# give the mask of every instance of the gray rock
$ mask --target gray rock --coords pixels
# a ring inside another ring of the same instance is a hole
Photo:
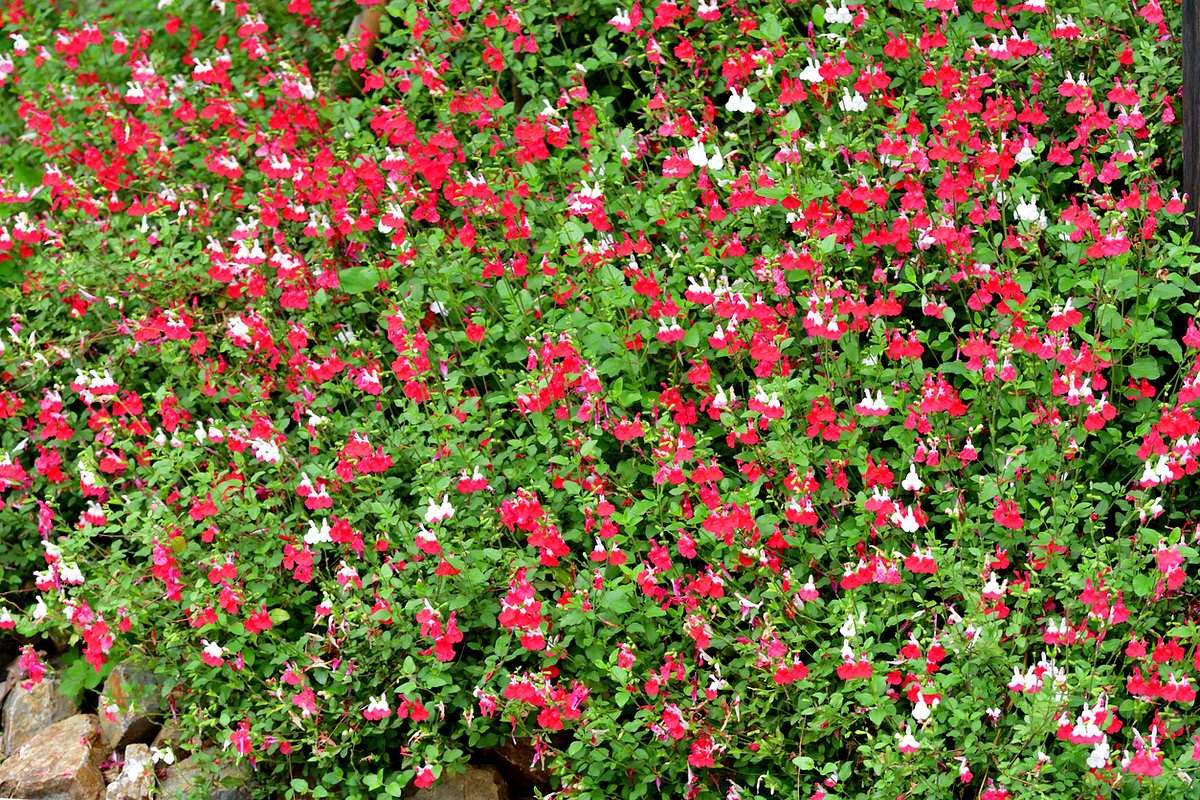
[[[465,772],[456,774],[445,774],[432,786],[419,790],[413,794],[411,800],[508,800],[508,787],[498,770],[493,767],[480,767],[470,766]]]
[[[158,797],[162,800],[250,800],[251,795],[248,786],[250,775],[247,766],[234,763],[233,755],[218,755],[215,750],[203,750],[168,768],[165,776],[161,782]],[[221,763],[215,764],[218,759]]]
[[[5,699],[0,719],[3,731],[3,755],[10,755],[23,743],[42,730],[75,714],[77,709],[71,700],[59,693],[59,680],[54,675],[46,675],[40,683],[27,690],[20,685],[20,681],[15,682]]]
[[[19,681],[20,670],[17,662],[14,658],[3,672],[5,677],[3,681],[0,681],[0,710],[2,710],[4,701],[12,688],[16,686]],[[0,747],[2,747],[2,742],[0,742]]]
[[[154,768],[149,746],[145,744],[130,744],[125,748],[123,769],[117,779],[108,785],[106,792],[106,800],[148,800],[156,783]]]
[[[153,717],[161,710],[160,694],[161,685],[152,672],[132,667],[123,663],[115,667],[106,680],[102,690],[102,702],[108,702],[116,705],[118,709],[113,715],[116,719],[110,719],[103,706],[100,710],[100,722],[102,734],[108,747],[117,748],[135,742],[147,742],[151,740],[158,727]]]
[[[0,764],[0,795],[39,800],[100,800],[104,793],[104,782],[98,766],[107,753],[101,742],[98,721],[94,715],[79,714],[58,722],[44,729],[23,743],[16,752]]]

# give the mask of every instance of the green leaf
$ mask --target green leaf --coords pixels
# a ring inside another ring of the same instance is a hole
[[[1162,373],[1157,359],[1150,357],[1142,357],[1133,362],[1129,367],[1129,373],[1131,377],[1139,379],[1146,379],[1150,380],[1158,378]]]
[[[1097,307],[1096,312],[1097,321],[1101,333],[1108,336],[1119,330],[1125,325],[1121,315],[1115,306],[1109,303],[1104,303]]]
[[[562,228],[563,244],[573,245],[582,240],[585,236],[585,232],[580,223],[573,219],[569,219]]]
[[[111,670],[110,666],[106,664],[101,671],[96,671],[83,657],[75,657],[68,667],[63,670],[60,680],[59,689],[60,694],[75,699],[83,689],[91,690],[97,688]]]
[[[1162,338],[1151,341],[1154,345],[1171,356],[1176,363],[1183,361],[1183,352],[1179,342],[1174,339],[1166,338]]]
[[[339,286],[346,294],[355,294],[364,292],[375,287],[379,281],[377,270],[372,267],[356,267],[339,271]]]
[[[760,32],[765,40],[772,42],[778,41],[783,35],[783,29],[777,16],[770,12],[766,12],[763,16]]]
[[[633,608],[630,601],[628,587],[609,590],[605,593],[601,602],[601,608],[614,614],[621,615],[629,613]]]
[[[13,175],[18,185],[23,185],[28,188],[32,188],[40,185],[42,181],[42,171],[36,168],[30,167],[23,164],[18,164],[13,167]]]
[[[1163,282],[1156,285],[1150,292],[1150,298],[1153,303],[1163,299],[1170,299],[1183,296],[1184,292],[1181,288],[1172,283],[1167,283]]]

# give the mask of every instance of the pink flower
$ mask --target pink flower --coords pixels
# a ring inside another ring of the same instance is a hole
[[[25,645],[18,659],[18,667],[27,678],[21,683],[21,687],[27,691],[41,683],[47,672],[47,668],[31,645]]]
[[[247,720],[243,720],[237,729],[230,734],[229,741],[239,755],[247,755],[251,753],[253,748],[250,736],[250,725]]]

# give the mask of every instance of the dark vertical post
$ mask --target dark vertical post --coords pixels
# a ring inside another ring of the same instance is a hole
[[[1200,199],[1200,128],[1200,48],[1200,18],[1197,14],[1196,0],[1183,0],[1182,6],[1183,48],[1183,84],[1182,115],[1183,181],[1182,188],[1187,194],[1187,210],[1191,216],[1190,222],[1193,242],[1200,243],[1200,222],[1197,218],[1197,204]]]

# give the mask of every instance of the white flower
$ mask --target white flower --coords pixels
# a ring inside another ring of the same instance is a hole
[[[924,486],[917,473],[915,467],[915,463],[910,462],[910,468],[908,473],[901,486],[906,490],[912,492],[919,492]]]
[[[902,513],[899,509],[893,512],[892,521],[900,527],[904,531],[908,533],[914,533],[918,530],[920,526],[911,508],[905,508]]]
[[[912,734],[910,729],[906,727],[905,733],[899,738],[898,747],[907,750],[914,750],[919,749],[920,744]]]
[[[850,24],[853,19],[853,15],[846,5],[845,0],[841,0],[840,4],[836,9],[831,5],[826,6],[824,12],[824,18],[826,23],[835,24]]]
[[[174,764],[176,759],[173,750],[168,746],[161,749],[151,746],[151,758],[152,762],[160,762],[167,765]]]
[[[926,703],[922,694],[918,691],[918,697],[916,702],[912,711],[912,715],[918,722],[923,723],[929,719],[931,715],[930,706]]]
[[[1087,764],[1090,768],[1099,770],[1104,768],[1107,764],[1110,752],[1110,748],[1105,735],[1100,742],[1096,743],[1092,751],[1087,760]]]
[[[697,167],[707,167],[711,170],[721,170],[724,166],[724,159],[718,147],[714,147],[714,155],[710,158],[707,154],[704,145],[697,138],[688,150],[687,154],[690,162]]]
[[[427,523],[431,524],[445,520],[453,517],[455,512],[453,507],[448,498],[448,495],[444,494],[440,505],[432,497],[428,498],[428,505],[424,519]]]
[[[59,567],[59,575],[62,582],[71,585],[78,585],[83,584],[85,580],[83,575],[77,564],[62,562]]]
[[[1037,204],[1037,197],[1027,200],[1022,199],[1018,202],[1016,212],[1018,218],[1029,223],[1035,221],[1038,217],[1039,210]]]
[[[844,111],[854,113],[865,111],[867,107],[867,102],[860,92],[856,91],[851,96],[849,88],[845,88],[839,104],[839,108]]]
[[[805,67],[798,76],[799,79],[809,83],[820,83],[823,79],[819,70],[820,66],[816,60],[810,57],[807,60]]]
[[[718,384],[716,394],[711,406],[720,409],[726,407],[737,400],[732,386],[728,393]]]
[[[244,320],[239,316],[230,317],[227,323],[228,334],[235,344],[248,344],[251,332]]]
[[[348,583],[358,579],[359,575],[356,569],[348,564],[343,560],[340,565],[337,576],[339,580]]]
[[[365,711],[374,713],[377,712],[387,713],[389,710],[389,705],[384,695],[380,695],[371,697],[370,701]]]
[[[719,149],[715,147],[714,150],[714,155],[708,159],[707,165],[710,170],[718,171],[724,168],[724,159]]]
[[[1021,199],[1018,203],[1016,209],[1016,215],[1018,219],[1025,222],[1034,224],[1041,229],[1045,229],[1048,223],[1045,212],[1038,208],[1036,194],[1028,200]]]
[[[331,542],[331,531],[328,520],[323,520],[319,528],[314,521],[310,520],[308,532],[304,535],[303,539],[306,544],[311,545]]]
[[[731,94],[725,106],[726,110],[733,112],[748,114],[756,111],[757,107],[753,100],[750,96],[748,90],[740,93],[736,90],[731,90]]]
[[[251,441],[251,445],[255,456],[258,460],[273,464],[279,463],[282,456],[280,449],[276,443],[272,440],[264,440],[256,439]]]

